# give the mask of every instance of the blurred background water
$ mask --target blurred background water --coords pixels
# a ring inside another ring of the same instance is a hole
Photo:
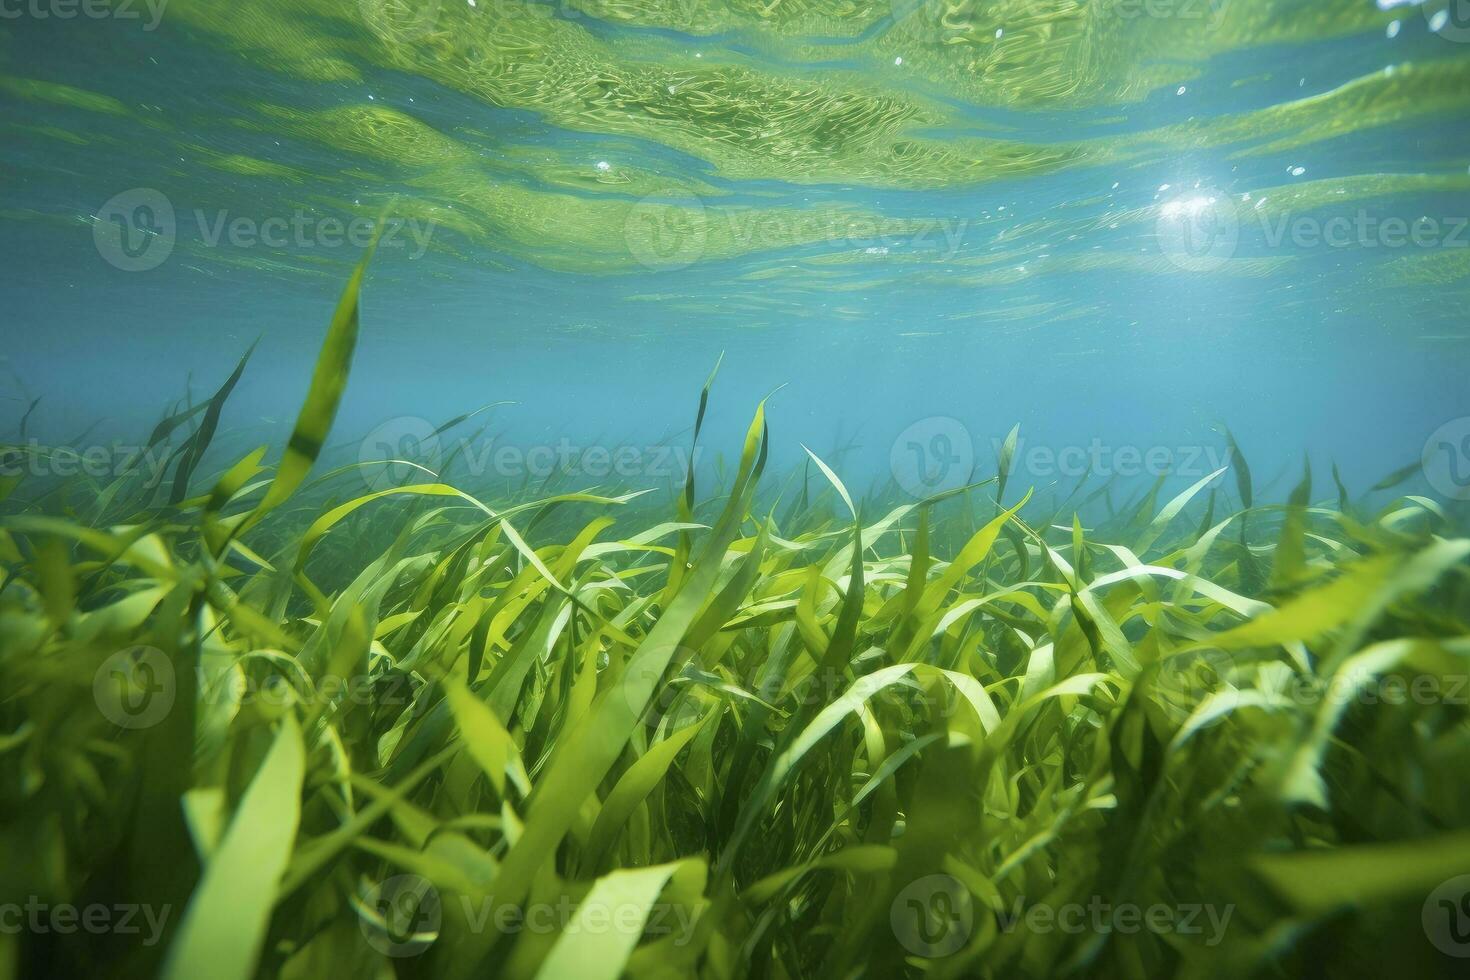
[[[1445,457],[1419,488],[1448,497],[1470,486],[1470,227],[1470,13],[1465,4],[1274,0],[811,0],[711,3],[694,0],[151,0],[4,0],[0,28],[0,323],[5,423],[37,439],[137,439],[186,388],[207,398],[257,336],[261,343],[224,415],[222,441],[285,438],[324,328],[373,220],[388,216],[364,292],[362,336],[334,441],[380,432],[370,448],[494,401],[484,418],[504,444],[626,447],[686,442],[700,385],[723,352],[706,446],[731,454],[757,400],[779,388],[769,407],[778,463],[799,460],[801,442],[830,457],[855,487],[889,479],[919,493],[991,469],[995,443],[1020,422],[1020,465],[1038,485],[1083,474],[1198,479],[1224,449],[1216,424],[1229,424],[1262,484],[1284,496],[1307,452],[1319,473],[1334,460],[1355,491],[1425,454]],[[651,460],[630,482],[667,483]]]

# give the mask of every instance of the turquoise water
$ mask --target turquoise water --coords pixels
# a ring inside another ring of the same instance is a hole
[[[97,443],[138,438],[174,398],[212,393],[254,339],[261,342],[222,419],[221,450],[286,436],[335,300],[375,218],[390,216],[364,291],[362,336],[333,441],[344,457],[372,458],[461,413],[505,401],[480,417],[500,446],[636,449],[635,483],[676,474],[652,457],[685,442],[700,384],[723,355],[706,445],[733,449],[755,403],[768,394],[776,460],[801,460],[801,443],[837,461],[852,485],[936,487],[991,468],[997,443],[1019,422],[1019,461],[1039,487],[1094,475],[1190,482],[1226,463],[1220,423],[1231,427],[1268,496],[1285,494],[1307,453],[1319,474],[1334,462],[1355,491],[1424,455],[1444,471],[1413,486],[1451,497],[1470,459],[1454,425],[1470,412],[1469,368],[1470,198],[1470,28],[1434,4],[1273,3],[797,5],[207,2],[68,9],[40,1],[6,7],[0,51],[5,416],[33,439]]]
[[[0,977],[712,978],[1450,976],[1470,952],[1470,387],[1470,0],[0,0]]]

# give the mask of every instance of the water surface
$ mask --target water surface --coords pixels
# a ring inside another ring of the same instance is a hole
[[[837,452],[854,484],[885,479],[916,441],[921,458],[951,439],[980,461],[1017,421],[1036,483],[1052,480],[1045,457],[1115,461],[1119,449],[1164,450],[1177,478],[1201,472],[1224,421],[1282,493],[1303,452],[1360,486],[1416,458],[1433,430],[1470,412],[1467,396],[1470,178],[1470,29],[1441,4],[1227,0],[954,2],[603,0],[523,3],[512,0],[192,0],[78,8],[37,2],[8,9],[0,33],[0,200],[7,413],[17,417],[39,395],[29,433],[58,441],[103,418],[97,433],[138,432],[186,385],[212,391],[256,336],[262,344],[228,409],[228,431],[284,436],[337,294],[374,219],[389,219],[365,292],[363,337],[337,433],[364,433],[402,416],[439,421],[495,400],[498,429],[519,443],[652,444],[688,426],[698,385],[724,352],[711,439],[730,448],[756,400],[784,384],[771,406],[777,456],[798,459],[800,442]]]

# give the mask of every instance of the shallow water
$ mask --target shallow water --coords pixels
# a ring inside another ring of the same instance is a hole
[[[850,482],[944,485],[991,466],[997,441],[1020,422],[1020,463],[1039,486],[1082,476],[1198,478],[1224,457],[1223,422],[1255,462],[1258,479],[1283,495],[1304,451],[1358,488],[1426,453],[1470,474],[1457,431],[1426,446],[1432,432],[1467,415],[1470,172],[1470,29],[1440,4],[1249,2],[741,2],[234,2],[191,0],[74,9],[56,0],[14,0],[0,29],[0,77],[6,414],[16,420],[38,395],[28,434],[63,441],[102,419],[89,440],[136,436],[185,385],[213,391],[254,338],[262,343],[222,419],[222,439],[284,438],[333,303],[377,216],[390,217],[365,289],[362,339],[334,437],[348,452],[363,433],[386,445],[493,401],[493,430],[524,452],[551,445],[652,448],[687,428],[698,387],[723,351],[710,445],[733,447],[755,401],[770,392],[776,459],[801,459],[799,443],[839,456]]]
[[[0,977],[657,978],[1452,975],[1470,949],[1470,336],[1470,9],[1465,0],[728,0],[0,0]]]

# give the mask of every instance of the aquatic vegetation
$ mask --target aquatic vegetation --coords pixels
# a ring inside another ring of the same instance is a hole
[[[565,472],[517,489],[453,485],[454,462],[408,458],[322,470],[358,333],[360,265],[340,300],[288,445],[273,465],[264,446],[220,461],[220,424],[249,352],[208,400],[172,407],[122,476],[33,481],[23,461],[47,451],[22,438],[5,448],[0,521],[0,901],[147,910],[143,934],[0,933],[0,969],[7,975],[629,977],[1219,975],[1438,969],[1426,900],[1469,861],[1470,543],[1454,514],[1413,493],[1382,502],[1415,468],[1384,479],[1373,508],[1337,478],[1325,495],[1306,473],[1282,503],[1266,502],[1232,436],[1230,465],[1169,496],[1162,483],[1084,523],[1117,488],[1108,483],[1034,492],[1015,473],[1016,432],[968,485],[918,501],[887,487],[856,498],[820,455],[782,479],[765,472],[778,421],[758,406],[734,466],[712,486],[692,466],[668,499],[643,487],[575,486]],[[717,379],[711,375],[697,401],[695,444]],[[392,468],[388,484],[358,493],[372,466]],[[438,431],[483,422],[467,412]]]
[[[115,115],[128,115],[130,110],[126,106],[114,98],[73,86],[52,82],[8,76],[0,76],[0,90],[16,97],[61,106],[69,106],[92,112]]]
[[[1448,972],[1470,919],[1470,529],[1465,511],[1413,489],[1443,449],[1458,487],[1470,452],[1455,391],[1470,254],[1464,246],[1466,60],[1442,0],[1419,5],[975,0],[470,0],[176,0],[155,27],[31,16],[0,32],[1,203],[17,269],[5,304],[32,330],[16,360],[78,390],[113,363],[133,400],[155,389],[126,359],[270,336],[164,410],[123,464],[90,473],[76,450],[35,440],[36,420],[63,399],[16,384],[17,436],[0,458],[0,976],[419,977],[1271,976]],[[844,442],[799,454],[787,423],[833,414],[859,428],[899,413],[893,378],[982,418],[1136,411],[1138,428],[1200,430],[1223,399],[1264,431],[1352,434],[1353,469],[1273,468],[1220,433],[1227,456],[1186,480],[1042,479],[1021,464],[1018,429],[958,487],[920,499],[898,480],[872,485]],[[372,286],[391,334],[360,369],[376,385],[470,390],[506,364],[539,385],[536,424],[554,432],[564,397],[607,412],[610,392],[690,376],[690,410],[651,422],[718,462],[628,478],[578,465],[500,479],[469,463],[501,421],[490,395],[434,428],[442,453],[415,436],[366,462],[341,404],[356,344],[364,265],[340,229],[386,216],[426,234],[380,247]],[[350,276],[289,439],[257,434],[249,389],[301,296]],[[706,418],[724,383],[767,392],[791,364],[834,394],[759,405],[742,441]],[[1371,488],[1356,484],[1395,436],[1429,420],[1453,437]],[[129,928],[64,930],[53,910],[130,910]],[[108,232],[142,253],[166,240],[160,269],[121,261]],[[727,334],[746,361],[699,380]],[[316,232],[277,246],[255,233],[301,220]],[[1423,242],[1377,232],[1385,219],[1428,226]]]
[[[1422,195],[1442,215],[1464,183],[1417,154],[1386,152],[1396,128],[1463,114],[1470,89],[1454,45],[1401,44],[1366,62],[1357,53],[1368,38],[1395,40],[1404,12],[1363,4],[1169,2],[1131,3],[812,0],[780,4],[596,0],[479,3],[177,0],[160,27],[269,82],[228,94],[228,110],[186,102],[163,111],[156,91],[45,76],[45,65],[7,65],[0,82],[8,132],[54,141],[69,170],[103,176],[122,145],[178,176],[168,193],[182,211],[224,209],[278,215],[308,206],[334,218],[377,214],[393,195],[404,218],[435,222],[431,252],[461,266],[485,251],[554,271],[620,275],[647,270],[656,241],[685,237],[677,266],[806,258],[814,250],[866,264],[858,280],[879,291],[894,281],[887,253],[853,248],[845,226],[956,227],[959,257],[997,261],[1012,271],[951,276],[947,252],[920,255],[959,305],[978,287],[1007,291],[1038,274],[1031,255],[1062,248],[1080,234],[1138,277],[1180,277],[1151,235],[1161,207],[1151,188],[1202,179],[1226,194],[1297,208],[1296,184],[1281,185],[1300,157],[1337,156],[1353,164],[1307,178],[1336,213],[1379,206],[1384,196]],[[1342,289],[1371,279],[1393,285],[1399,296],[1373,291],[1359,301],[1396,310],[1418,283],[1455,284],[1453,257],[1423,253],[1369,273],[1341,264]],[[280,263],[201,243],[197,234],[181,234],[177,249],[192,262],[291,278],[317,275],[315,262]],[[761,308],[799,308],[809,268],[773,280]],[[1253,278],[1287,263],[1239,253],[1210,271],[1223,278]],[[1038,207],[993,214],[994,204],[1026,181],[1048,189]],[[44,174],[51,166],[7,147],[7,163],[24,179]],[[893,196],[943,189],[967,196],[915,209]],[[415,98],[377,99],[373,91],[384,78],[412,79]],[[98,202],[73,202],[64,220],[88,220]],[[835,202],[832,187],[859,187],[858,201]],[[1277,55],[1300,49],[1311,56],[1299,70]],[[706,291],[692,286],[679,308],[695,309]],[[739,231],[763,220],[774,230],[754,236]],[[302,174],[313,173],[314,194],[302,195]],[[343,275],[352,259],[336,254],[331,261]],[[1362,139],[1384,141],[1359,159]],[[135,146],[138,126],[150,130],[146,147]],[[1433,2],[1413,17],[1431,24]],[[1364,245],[1361,261],[1386,258]]]

